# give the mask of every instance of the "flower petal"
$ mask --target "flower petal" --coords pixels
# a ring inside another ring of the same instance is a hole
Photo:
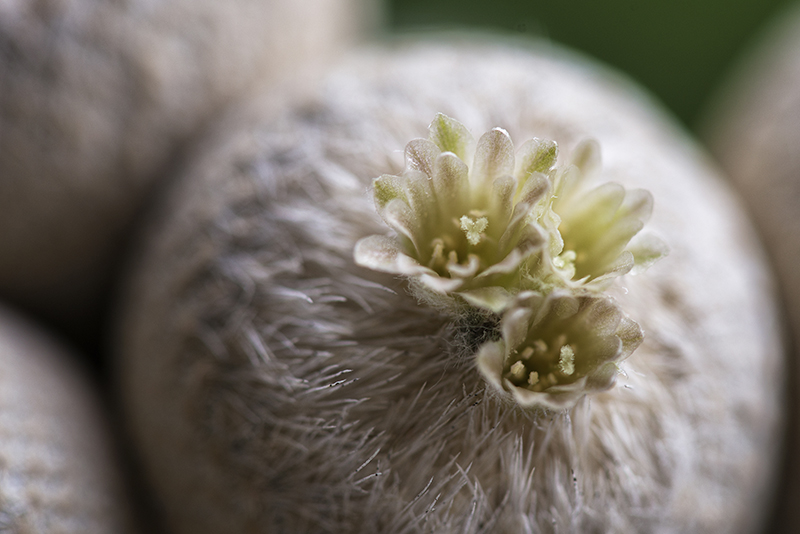
[[[616,220],[605,229],[605,231],[599,234],[592,244],[591,248],[592,254],[598,257],[612,257],[626,248],[631,239],[644,227],[644,223],[636,218],[625,218]]]
[[[586,176],[576,167],[572,165],[558,171],[553,179],[552,197],[553,199],[552,208],[556,213],[560,214],[568,210],[580,192],[585,181]]]
[[[423,274],[418,277],[418,280],[420,284],[436,293],[445,295],[453,292],[460,288],[463,284],[463,280],[459,279],[447,278],[442,277],[432,271],[430,274]]]
[[[532,309],[538,309],[544,301],[545,297],[540,292],[527,290],[521,292],[516,295],[514,306],[517,307],[526,307]]]
[[[585,386],[587,380],[585,376],[572,383],[551,387],[541,392],[535,392],[522,388],[512,386],[510,391],[517,403],[524,408],[541,408],[555,411],[564,410],[570,408],[582,397],[587,393]]]
[[[593,330],[597,336],[606,336],[614,334],[622,321],[623,316],[621,311],[611,298],[599,298],[590,300],[588,306],[582,311],[583,315],[582,320],[591,325]]]
[[[513,300],[513,295],[504,288],[496,286],[491,286],[476,289],[463,291],[456,293],[470,304],[476,307],[486,309],[498,314],[507,309]]]
[[[385,174],[373,180],[373,194],[377,211],[380,213],[391,200],[399,199],[407,203],[408,201],[405,185],[405,178],[398,176]]]
[[[550,181],[545,174],[537,172],[531,173],[519,189],[515,199],[518,207],[529,210],[543,198],[550,189]]]
[[[359,240],[355,245],[354,254],[354,259],[357,264],[377,271],[410,276],[420,274],[419,269],[409,269],[409,260],[421,269],[426,269],[404,253],[395,240],[386,236],[372,235]]]
[[[514,174],[514,147],[509,134],[501,128],[496,128],[482,135],[477,144],[471,175],[473,187],[479,189],[490,186],[490,184],[496,179],[502,176]]]
[[[493,181],[490,194],[489,203],[489,211],[492,224],[488,231],[495,239],[499,239],[511,218],[514,207],[513,200],[514,194],[517,188],[516,180],[511,175],[505,175],[499,177]]]
[[[513,272],[518,269],[519,265],[529,257],[540,249],[540,246],[531,245],[514,248],[509,253],[503,260],[492,265],[476,276],[476,280],[485,279],[500,274],[508,274]]]
[[[555,164],[558,153],[558,149],[557,144],[553,141],[544,139],[534,138],[524,143],[517,152],[515,176],[518,177],[521,186],[525,183],[527,177],[533,173],[547,173]]]
[[[397,258],[397,264],[402,274],[409,277],[422,276],[433,276],[438,277],[439,275],[433,270],[421,264],[414,258],[406,254],[400,254]]]
[[[432,141],[425,139],[414,139],[407,144],[405,148],[405,158],[406,168],[415,170],[424,173],[429,176],[433,176],[433,165],[440,152],[439,148]]]
[[[634,218],[644,223],[648,221],[651,216],[654,202],[652,194],[648,191],[643,189],[627,190],[623,204],[619,209],[617,217],[625,217]]]
[[[549,181],[543,174],[535,173],[528,180],[520,192],[516,194],[517,200],[503,233],[498,240],[498,250],[506,250],[510,247],[515,246],[528,232],[532,235],[538,233],[542,242],[546,241],[544,229],[532,223],[535,218],[538,222],[540,207],[536,204],[544,198],[550,187]]]
[[[418,220],[418,227],[422,230],[436,225],[439,214],[437,204],[431,186],[431,181],[427,175],[419,171],[411,170],[407,170],[403,175],[405,183],[407,203]],[[420,237],[426,240],[430,237],[423,232]]]
[[[502,374],[505,355],[505,347],[503,341],[493,341],[482,344],[476,356],[476,364],[478,369],[487,381],[499,391],[503,391],[503,383]]]
[[[611,362],[618,362],[628,355],[622,354],[622,342],[617,336],[597,336],[595,331],[591,331],[591,343],[582,347],[583,351],[581,358],[577,363],[578,372],[581,374],[589,375],[593,372],[601,365]],[[592,325],[585,325],[588,330]]]
[[[568,209],[558,212],[562,219],[562,233],[566,234],[571,231],[584,233],[591,240],[591,230],[601,230],[612,221],[625,200],[626,194],[624,187],[619,184],[608,182],[595,188],[584,195]],[[565,235],[565,242],[570,239]]]
[[[411,209],[404,201],[396,198],[390,201],[380,213],[387,225],[389,226],[399,234],[408,239],[415,249],[417,257],[421,257],[422,253],[418,239],[417,232],[420,222]]]
[[[632,270],[634,266],[634,256],[628,251],[624,251],[611,263],[604,265],[602,274],[593,279],[586,285],[594,289],[603,289],[612,279],[626,274]]]
[[[571,159],[571,164],[578,168],[583,175],[591,174],[597,171],[601,165],[601,160],[600,147],[597,141],[593,139],[586,139],[579,143],[574,150]]]
[[[434,162],[432,185],[440,208],[444,212],[456,217],[463,215],[466,210],[466,205],[469,200],[469,171],[466,164],[452,153],[446,152],[439,155]]]
[[[669,253],[669,248],[667,244],[658,237],[652,234],[640,234],[634,238],[626,249],[633,254],[634,260],[634,264],[633,273],[637,274],[645,270]]]
[[[505,251],[513,247],[519,248],[526,244],[530,246],[537,246],[547,244],[552,237],[558,237],[560,240],[560,235],[553,229],[556,235],[553,235],[540,225],[531,219],[535,219],[534,210],[528,210],[526,205],[521,204],[517,204],[511,218],[498,242],[498,250]]]
[[[451,152],[463,160],[466,160],[472,144],[474,140],[468,129],[462,124],[456,120],[438,112],[429,127],[429,136],[431,141],[443,152]]]
[[[447,268],[451,275],[455,277],[464,279],[474,277],[477,273],[480,267],[480,258],[475,254],[469,254],[467,263],[466,265],[457,263],[448,263]]]
[[[515,349],[524,342],[528,335],[531,319],[534,313],[534,309],[529,307],[515,307],[508,311],[503,317],[501,324],[502,337],[508,350],[511,351]]]
[[[615,334],[620,340],[622,344],[622,353],[617,361],[620,361],[626,358],[636,350],[643,341],[644,337],[644,333],[642,327],[634,321],[623,315]]]
[[[549,314],[554,319],[565,319],[574,316],[580,309],[580,300],[569,291],[562,289],[554,289],[547,297],[545,302],[538,312],[534,320],[534,324],[541,322]]]
[[[618,373],[619,373],[617,365],[615,362],[609,362],[602,365],[596,370],[586,377],[586,387],[587,391],[599,392],[607,390],[614,386]]]

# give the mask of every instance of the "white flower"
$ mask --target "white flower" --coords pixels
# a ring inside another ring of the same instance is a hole
[[[479,350],[476,359],[478,369],[498,393],[512,397],[521,407],[532,408],[538,407],[555,410],[568,408],[589,392],[601,391],[612,387],[616,379],[618,363],[630,355],[642,341],[643,333],[638,324],[628,318],[611,298],[587,295],[575,296],[569,290],[558,289],[545,296],[535,292],[521,292],[501,319],[502,340],[484,343]]]

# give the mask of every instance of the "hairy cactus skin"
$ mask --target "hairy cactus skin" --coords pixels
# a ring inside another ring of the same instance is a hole
[[[7,308],[0,306],[0,530],[17,534],[49,532],[61,534],[132,534],[136,529],[130,498],[125,489],[122,468],[100,400],[84,371],[75,361],[75,356],[41,330]]]
[[[96,326],[127,235],[147,197],[178,160],[186,146],[227,104],[256,85],[277,84],[330,59],[361,31],[360,0],[157,0],[129,0],[102,2],[91,0],[14,0],[0,4],[0,251],[0,295],[58,325],[74,337],[91,337],[85,331]]]
[[[777,514],[773,531],[787,534],[800,530],[800,463],[795,452],[800,446],[800,400],[796,392],[800,369],[797,362],[800,348],[800,271],[797,267],[800,260],[800,137],[800,40],[800,11],[793,6],[764,31],[721,86],[703,122],[704,139],[746,204],[764,242],[781,287],[781,295],[787,314],[788,328],[794,351],[789,356],[792,412],[787,440],[785,444],[786,459]]]
[[[199,150],[150,224],[118,318],[118,354],[127,415],[150,478],[175,532],[477,533],[482,532],[754,532],[762,519],[775,466],[774,450],[780,426],[782,354],[771,283],[753,233],[735,200],[695,147],[641,92],[601,67],[551,47],[455,41],[400,44],[357,52],[305,96],[274,94],[229,119]],[[495,340],[498,325],[480,314],[456,320],[434,308],[421,306],[394,275],[356,266],[352,249],[361,238],[385,232],[368,191],[373,178],[403,171],[403,148],[410,139],[424,136],[437,111],[458,119],[476,133],[502,126],[515,139],[555,139],[566,158],[588,137],[598,140],[604,161],[598,179],[650,190],[657,203],[648,227],[671,245],[670,255],[643,274],[622,276],[608,294],[644,329],[644,342],[622,365],[616,388],[583,397],[571,409],[524,410],[500,396],[475,366],[475,353],[481,344]]]

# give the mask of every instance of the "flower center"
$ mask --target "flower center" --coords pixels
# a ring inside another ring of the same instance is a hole
[[[453,217],[448,231],[433,239],[430,244],[431,250],[431,256],[426,265],[435,271],[441,276],[449,277],[453,275],[448,268],[457,265],[467,266],[470,262],[469,257],[470,253],[480,253],[487,241],[485,233],[489,225],[489,220],[485,213],[477,210],[472,210],[459,218]]]
[[[552,386],[570,381],[575,376],[575,350],[573,346],[566,343],[566,337],[563,333],[549,344],[542,339],[537,339],[530,343],[523,346],[512,355],[512,362],[507,362],[508,367],[503,376],[515,386],[524,388],[533,391],[541,391]]]

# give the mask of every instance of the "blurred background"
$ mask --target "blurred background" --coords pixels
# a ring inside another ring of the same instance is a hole
[[[388,0],[384,17],[391,30],[433,30],[471,27],[508,31],[531,36],[547,38],[581,51],[619,69],[650,90],[689,128],[694,128],[709,100],[729,69],[769,21],[793,1],[787,0],[549,0]]]

